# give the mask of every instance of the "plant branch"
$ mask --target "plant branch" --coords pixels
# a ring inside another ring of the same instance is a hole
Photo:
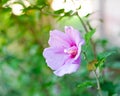
[[[86,33],[88,33],[88,30],[84,22],[80,16],[79,15],[77,11],[76,13],[77,17],[78,17],[81,22],[81,23],[83,26]]]
[[[86,33],[90,32],[89,31],[86,25],[82,19],[79,15],[77,11],[76,13],[77,17],[78,17],[81,22],[81,23],[83,26]],[[94,56],[95,60],[96,58],[96,49],[95,44],[92,39],[90,39],[90,43],[91,43]],[[91,30],[91,29],[90,28],[90,30]]]
[[[90,30],[92,30],[92,28],[89,24],[88,28],[89,26],[89,30],[88,29],[86,25],[82,19],[79,15],[77,11],[76,13],[77,17],[78,17],[81,22],[81,23],[83,26],[86,33],[90,32],[88,31]],[[96,78],[97,84],[98,89],[97,87],[99,95],[99,96],[103,96],[101,92],[101,90],[98,74],[97,76],[96,70],[92,71],[94,72]],[[91,43],[94,56],[95,60],[96,58],[96,48],[95,44],[92,39],[90,39],[90,43]],[[88,60],[85,52],[82,53],[85,55],[85,59],[87,60],[88,63]]]
[[[100,81],[99,83],[99,78],[95,70],[92,72],[94,72],[97,83],[97,87],[99,94],[99,96],[103,96],[101,92]]]

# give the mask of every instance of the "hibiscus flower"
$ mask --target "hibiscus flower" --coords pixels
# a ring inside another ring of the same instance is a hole
[[[79,31],[70,26],[66,26],[65,29],[65,33],[58,30],[54,30],[50,32],[50,37],[48,42],[50,47],[44,49],[43,54],[43,55],[45,58],[48,66],[53,70],[54,70],[54,74],[58,76],[62,76],[66,74],[69,74],[75,72],[79,69],[81,58],[80,53],[81,55],[81,47],[84,43],[84,41],[81,36]]]

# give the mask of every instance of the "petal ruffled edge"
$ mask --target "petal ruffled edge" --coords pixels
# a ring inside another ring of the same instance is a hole
[[[66,74],[70,74],[75,72],[79,69],[80,63],[78,64],[76,64],[77,62],[72,63],[74,62],[66,62],[65,64],[58,69],[54,71],[54,73],[55,75],[60,77],[65,75]]]
[[[65,26],[65,32],[74,43],[78,46],[79,42],[81,42],[82,38],[79,31],[70,26]]]
[[[82,46],[84,43],[85,42],[83,38],[77,47],[78,47],[78,52],[74,59],[75,61],[78,57],[79,59],[80,53],[81,55],[81,50]]]
[[[58,30],[52,30],[54,31],[50,31],[50,37],[48,42],[51,47],[65,47],[65,48],[70,46],[69,39],[67,35],[65,33]]]

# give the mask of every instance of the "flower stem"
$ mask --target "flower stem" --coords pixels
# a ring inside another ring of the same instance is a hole
[[[97,83],[97,87],[99,95],[99,96],[103,96],[101,90],[99,79],[99,78],[95,70],[92,72],[94,72]]]
[[[84,22],[80,16],[79,15],[77,11],[76,14],[80,21],[83,26],[86,33],[88,32],[88,30]]]
[[[77,11],[76,14],[79,19],[81,23],[84,28],[85,32],[88,33],[89,31],[86,25],[82,19],[79,15]],[[90,39],[90,43],[91,43],[94,56],[95,60],[97,56],[96,53],[96,48],[95,44],[92,39]]]
[[[98,74],[97,76],[96,70],[92,71],[94,72],[97,83],[97,87],[99,95],[99,96],[103,96],[101,90],[99,79]],[[83,26],[86,33],[90,32],[89,31],[86,25],[82,19],[79,15],[77,11],[76,13],[77,17],[78,17],[81,22],[81,23]],[[91,43],[94,56],[95,60],[96,58],[96,54],[97,56],[96,52],[96,48],[95,44],[92,39],[90,39],[90,43]],[[88,63],[88,60],[85,52],[83,52],[87,61]],[[91,29],[90,28],[90,30],[91,30]]]

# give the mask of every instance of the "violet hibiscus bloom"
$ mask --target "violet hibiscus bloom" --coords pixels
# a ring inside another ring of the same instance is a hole
[[[48,42],[50,46],[50,47],[44,49],[43,56],[44,56],[49,67],[53,70],[54,70],[54,74],[58,76],[62,76],[66,74],[69,74],[75,72],[79,69],[81,59],[80,61],[81,46],[84,44],[84,40],[81,38],[80,33],[80,32],[70,26],[66,26],[65,29],[65,33],[62,32],[57,30],[54,30],[50,32],[50,37]]]

